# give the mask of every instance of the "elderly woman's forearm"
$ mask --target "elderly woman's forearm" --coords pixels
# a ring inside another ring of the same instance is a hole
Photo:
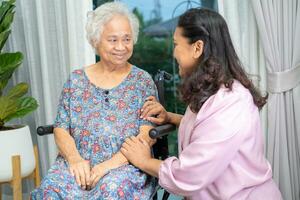
[[[138,135],[136,136],[139,138],[141,138],[148,143],[150,147],[152,146],[156,143],[156,139],[154,139],[150,138],[149,133],[149,131],[153,128],[155,127],[151,126],[147,126],[145,125],[140,127],[140,131]]]
[[[127,158],[119,151],[119,152],[115,154],[112,158],[106,161],[106,163],[109,169],[111,169],[116,168],[129,163]],[[137,137],[140,138],[141,138],[146,141],[149,145],[150,146],[152,146],[154,143],[155,145],[156,140],[151,139],[149,136],[149,130],[150,130],[154,127],[150,126],[141,126],[140,128],[140,132]]]
[[[55,141],[58,147],[60,154],[68,161],[74,160],[80,158],[82,158],[81,157],[76,147],[74,139],[71,136],[67,131],[61,128],[56,128],[55,127],[54,132]]]
[[[129,163],[126,157],[119,151],[120,152],[118,152],[112,156],[112,158],[106,161],[105,162],[108,169],[107,170],[113,169],[117,168],[121,166]]]
[[[127,158],[119,151],[119,152],[115,154],[112,158],[106,161],[105,162],[109,169],[112,169],[117,168],[125,164],[127,164],[129,163]],[[151,146],[157,141],[152,139],[149,136],[149,130],[154,127],[150,126],[141,126],[140,128],[140,132],[137,137],[140,138],[141,138],[144,140]]]

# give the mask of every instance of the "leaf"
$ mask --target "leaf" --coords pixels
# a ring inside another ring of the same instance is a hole
[[[5,121],[5,119],[9,116],[13,114],[17,111],[18,105],[18,104],[17,100],[13,100],[8,98],[9,97],[3,96],[1,97],[0,98],[0,120]]]
[[[6,30],[8,31],[5,31],[1,33],[0,34],[0,52],[1,52],[3,47],[7,40],[11,32],[11,30]]]
[[[4,16],[0,23],[0,32],[4,31],[10,28],[11,25],[14,17],[14,13],[13,11],[14,7],[11,7]]]
[[[13,21],[14,16],[15,0],[2,1],[0,8],[0,129],[4,124],[4,123],[14,118],[22,117],[36,109],[38,106],[37,102],[34,98],[30,97],[22,97],[27,93],[28,89],[28,85],[25,83],[20,83],[10,89],[7,96],[2,96],[3,90],[7,84],[12,75],[17,68],[22,62],[23,56],[21,52],[11,53],[5,53],[1,54],[2,49],[6,42],[11,32],[10,27]]]
[[[5,73],[6,69],[7,70],[13,66],[17,66],[17,65],[21,64],[23,57],[22,53],[21,52],[17,52],[15,53],[6,53],[0,54],[0,75],[4,73]]]
[[[15,6],[12,4],[7,3],[5,4],[0,9],[0,17],[1,15],[0,22],[0,33],[10,30],[10,27],[13,21],[14,15],[14,10]],[[2,47],[1,48],[2,50]]]
[[[22,53],[18,52],[14,53],[8,53],[0,54],[0,93],[4,88],[11,77],[16,68],[22,63],[23,56]]]
[[[13,6],[12,3],[5,1],[3,1],[0,7],[0,25],[5,15],[9,9]]]
[[[15,1],[11,1],[3,1],[0,7],[0,53],[10,33],[10,27],[12,23],[14,16],[14,12],[15,4],[14,6]]]
[[[13,99],[19,98],[25,95],[28,91],[28,84],[23,82],[21,83],[20,83],[15,86],[8,92],[7,96],[8,98]]]
[[[37,101],[34,98],[30,97],[24,97],[20,99],[18,99],[17,104],[18,106],[16,112],[15,112],[8,116],[4,119],[4,122],[6,122],[14,118],[18,118],[22,117],[35,110],[36,108],[37,110],[38,105]]]

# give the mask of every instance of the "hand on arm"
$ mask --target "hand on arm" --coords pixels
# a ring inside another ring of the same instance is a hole
[[[110,159],[93,167],[91,171],[91,184],[92,188],[96,185],[99,180],[108,172],[112,169],[117,168],[123,165],[128,163],[128,159],[120,152],[118,152]],[[141,138],[143,138],[144,142],[145,140],[149,146],[152,146],[155,142],[155,140],[151,139],[148,135],[149,130],[154,127],[150,126],[141,126],[139,135],[136,137]]]
[[[76,147],[74,139],[73,139],[67,131],[61,128],[55,128],[54,131],[55,140],[58,147],[61,155],[68,161],[70,173],[74,176],[75,176],[76,183],[82,187],[82,189],[86,189],[90,184],[90,165],[89,161],[83,159],[80,155]]]
[[[112,169],[112,166],[109,165],[109,161],[105,161],[99,164],[94,166],[91,170],[91,178],[90,176],[91,184],[91,188],[94,188],[100,179],[109,172],[110,169]]]
[[[131,137],[126,139],[122,146],[121,151],[127,158],[132,164],[139,168],[143,171],[153,176],[158,177],[159,168],[162,161],[155,159],[152,158],[151,153],[151,148],[148,142],[146,142],[143,138]]]
[[[149,133],[149,131],[153,128],[155,127],[147,125],[143,125],[140,127],[140,131],[139,134],[135,137],[143,139],[146,143],[147,142],[150,147],[151,147],[156,143],[156,139],[154,139],[150,138]]]
[[[125,164],[128,164],[128,160],[127,159],[121,152],[117,152],[116,154],[112,156],[112,158],[96,165],[91,169],[91,188],[95,187],[95,186],[99,180],[111,170],[119,167]]]
[[[146,99],[147,100],[143,106],[141,112],[142,110],[141,115],[140,117],[158,125],[169,123],[176,124],[174,125],[179,126],[181,120],[183,116],[182,115],[169,112],[167,112],[163,106],[158,102],[154,96],[151,96]]]
[[[109,170],[120,167],[121,166],[128,163],[128,159],[119,151],[110,159],[99,164],[94,166],[91,170],[91,187],[93,188],[102,177],[109,172]],[[150,146],[152,146],[155,142],[155,140],[151,139],[149,136],[149,130],[154,127],[150,126],[141,126],[140,129],[139,133],[137,137],[142,139]]]
[[[158,175],[159,166],[161,161],[156,159],[153,159],[151,153],[151,147],[155,144],[156,140],[150,138],[149,135],[149,131],[154,127],[150,126],[141,126],[140,129],[140,134],[136,137],[131,137],[126,139],[122,146],[121,151],[127,158],[131,163],[145,172],[153,176],[157,177]]]

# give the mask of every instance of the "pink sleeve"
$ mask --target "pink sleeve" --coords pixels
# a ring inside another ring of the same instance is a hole
[[[249,108],[249,101],[246,100],[237,95],[230,95],[229,98],[222,98],[219,100],[213,99],[210,108],[204,108],[208,111],[198,112],[196,124],[192,132],[189,145],[185,147],[178,158],[174,157],[171,157],[167,159],[161,164],[159,174],[159,183],[162,187],[175,194],[185,196],[192,196],[194,192],[201,190],[216,180],[228,166],[231,161],[236,154],[245,137],[243,131],[249,127],[247,120],[249,112],[244,110]]]

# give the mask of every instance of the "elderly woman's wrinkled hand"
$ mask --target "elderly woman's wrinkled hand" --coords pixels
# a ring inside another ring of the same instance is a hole
[[[90,165],[89,161],[83,159],[82,157],[74,159],[69,160],[69,169],[72,176],[74,176],[77,183],[84,191],[90,184]]]
[[[121,151],[123,155],[127,158],[129,162],[139,168],[143,168],[143,166],[150,158],[151,160],[151,149],[149,145],[146,141],[141,138],[133,137],[134,136],[131,137],[126,139],[124,143],[122,145]]]
[[[158,102],[154,96],[151,96],[147,98],[141,110],[141,113],[140,118],[142,118],[158,125],[164,124],[168,122],[169,120],[168,114],[164,107]]]
[[[105,162],[99,164],[94,166],[91,170],[91,174],[90,178],[91,182],[91,189],[95,187],[99,180],[108,173],[109,173],[109,166],[107,166]]]

